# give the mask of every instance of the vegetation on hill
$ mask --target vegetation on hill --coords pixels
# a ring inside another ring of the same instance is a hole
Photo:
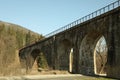
[[[14,74],[13,71],[14,73],[13,69],[15,69],[16,72],[16,68],[20,67],[18,65],[19,60],[18,55],[19,48],[20,49],[26,45],[28,45],[32,43],[41,39],[42,37],[42,35],[40,35],[24,28],[18,25],[13,24],[0,21],[0,75],[7,75]]]

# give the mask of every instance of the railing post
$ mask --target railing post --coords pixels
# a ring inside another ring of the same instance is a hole
[[[114,8],[114,3],[112,4],[113,6],[113,10]]]
[[[89,17],[88,19],[90,19],[90,15],[91,14],[88,15]]]
[[[120,6],[120,0],[118,0],[118,6]]]
[[[100,8],[99,13],[101,16],[101,10]]]
[[[97,10],[96,12],[96,17],[97,15]]]
[[[92,14],[92,19],[93,17],[93,12]]]
[[[84,22],[84,16],[82,19],[82,22]]]
[[[105,6],[103,9],[103,13],[105,13]]]
[[[80,18],[80,24],[82,22]]]
[[[108,5],[108,12],[110,9],[110,5]]]

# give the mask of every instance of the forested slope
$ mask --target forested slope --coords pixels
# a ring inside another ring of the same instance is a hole
[[[28,45],[32,43],[41,39],[42,37],[42,35],[35,33],[22,27],[18,25],[5,22],[1,21],[0,22],[0,75],[11,75],[16,74],[18,67],[20,67],[19,63],[17,62],[19,62],[18,53],[19,49],[20,49],[26,45]]]

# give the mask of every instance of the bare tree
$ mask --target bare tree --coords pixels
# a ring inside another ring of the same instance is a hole
[[[105,73],[105,69],[107,60],[107,47],[106,42],[104,36],[102,36],[97,43],[95,50],[97,51],[95,51],[96,53],[96,59],[97,63],[96,61],[97,69],[97,73],[101,74]]]

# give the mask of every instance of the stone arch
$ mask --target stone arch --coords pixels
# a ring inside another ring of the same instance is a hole
[[[88,32],[90,33],[86,34],[81,43],[79,51],[79,69],[80,73],[90,75],[94,75],[95,74],[94,67],[95,69],[94,62],[94,57],[95,53],[94,55],[94,50],[99,39],[103,36],[105,37],[104,34],[101,33],[96,31],[91,31],[93,32]],[[106,41],[107,43],[107,40]]]
[[[27,68],[26,66],[27,70],[28,71],[32,70],[33,66],[34,68],[37,67],[37,61],[36,60],[39,55],[40,51],[39,49],[34,49],[34,51],[33,49],[29,55],[27,55],[26,64]]]
[[[61,70],[66,70],[70,72],[72,72],[72,63],[73,65],[72,60],[72,56],[73,52],[72,43],[69,41],[71,40],[65,39],[61,40],[59,43],[59,47],[57,48],[58,60],[58,69]]]

